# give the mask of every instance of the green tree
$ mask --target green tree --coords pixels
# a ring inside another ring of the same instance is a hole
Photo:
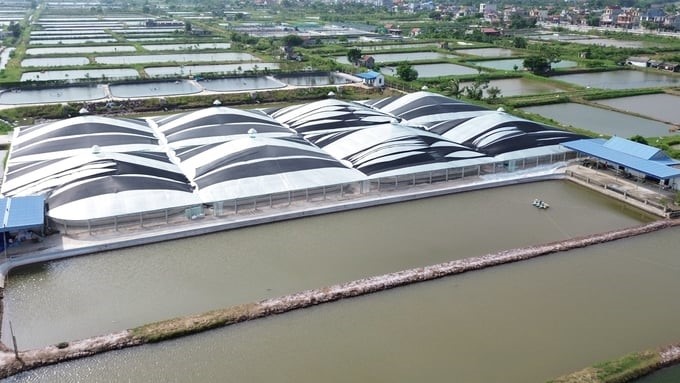
[[[501,96],[501,89],[498,87],[494,86],[486,88],[486,92],[487,94],[489,99],[494,100]]]
[[[22,27],[20,23],[12,21],[10,21],[10,23],[8,27],[8,31],[10,31],[12,36],[16,39],[18,39],[21,35],[22,31]]]
[[[408,62],[401,62],[397,67],[397,76],[401,79],[405,81],[413,81],[417,79],[419,74]]]
[[[348,50],[347,54],[347,58],[350,63],[355,64],[356,64],[358,60],[362,57],[362,51],[358,48],[352,48]]]
[[[450,92],[452,96],[458,99],[461,95],[463,92],[463,88],[461,88],[460,84],[460,80],[456,78],[450,81]]]
[[[527,42],[526,38],[519,36],[517,36],[513,38],[513,46],[516,48],[524,49],[527,48]]]
[[[541,55],[533,55],[524,59],[523,66],[528,70],[535,74],[544,74],[550,71],[551,67],[550,62],[545,56]]]
[[[643,136],[639,135],[635,135],[631,137],[630,140],[631,141],[637,142],[646,145],[648,145],[648,142]]]
[[[596,15],[589,15],[586,20],[587,25],[590,26],[599,26],[600,22],[600,17]]]
[[[464,91],[466,96],[467,97],[474,100],[480,100],[483,98],[484,92],[489,86],[489,80],[484,76],[478,76],[472,84],[465,87]]]
[[[284,37],[283,38],[283,42],[285,46],[291,47],[302,46],[304,42],[301,36],[291,34]]]

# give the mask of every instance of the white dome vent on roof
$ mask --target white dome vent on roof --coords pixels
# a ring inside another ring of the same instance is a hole
[[[251,138],[255,138],[257,134],[258,133],[256,129],[252,128],[248,130],[248,134]]]

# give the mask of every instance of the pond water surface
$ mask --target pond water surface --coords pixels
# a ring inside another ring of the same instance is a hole
[[[515,52],[509,49],[501,48],[475,48],[471,49],[458,50],[454,52],[461,54],[466,54],[483,57],[510,57],[515,55]]]
[[[523,110],[531,113],[535,113],[552,119],[566,126],[571,126],[610,136],[617,136],[625,138],[629,138],[635,135],[642,135],[643,137],[662,136],[670,135],[670,125],[618,112],[575,103],[556,104],[521,108]]]
[[[229,43],[196,43],[194,44],[168,44],[146,45],[142,45],[142,48],[151,51],[183,50],[187,51],[198,50],[221,49],[229,49],[232,45]]]
[[[627,111],[664,121],[680,124],[680,96],[669,94],[651,94],[649,95],[642,95],[594,101],[596,103],[612,107],[622,111]]]
[[[6,48],[0,52],[0,70],[4,69],[6,65],[10,58],[11,52],[15,50],[15,48]]]
[[[10,382],[69,382],[74,380],[92,382],[176,382],[271,381],[294,382],[399,381],[448,381],[454,373],[457,381],[471,383],[505,382],[514,383],[541,382],[626,353],[663,344],[676,335],[680,308],[672,303],[680,286],[680,260],[674,252],[680,230],[674,229],[648,235],[499,267],[324,305],[159,344],[124,350],[41,369],[9,379]],[[412,256],[427,256],[437,242],[454,254],[457,243],[467,243],[456,238],[433,242],[416,241],[425,230],[417,230],[419,235],[409,235],[405,241]],[[289,277],[310,276],[307,259],[288,265]],[[147,274],[138,273],[131,265],[129,279],[153,277],[166,269],[156,269]],[[383,263],[397,248],[380,241]],[[171,276],[176,281],[203,279],[202,273],[189,277]],[[491,240],[496,232],[487,226],[480,230]],[[271,293],[278,293],[280,287],[269,282]],[[306,242],[309,237],[298,231],[296,236]],[[422,222],[425,214],[408,216]],[[269,269],[280,268],[283,262],[269,265]],[[326,264],[323,270],[337,268],[335,264]],[[328,251],[324,245],[309,250]],[[81,290],[72,285],[67,294]],[[439,233],[447,236],[456,230],[447,230]],[[56,277],[44,275],[45,279],[56,282]],[[196,251],[184,256],[197,258]]]
[[[519,69],[523,69],[524,59],[504,59],[500,60],[489,60],[474,62],[470,62],[470,64],[477,65],[486,68],[490,68],[500,70],[504,70],[509,71],[514,70],[515,66]],[[578,65],[575,61],[563,60],[559,62],[550,64],[552,68],[566,68],[575,67]]]
[[[382,53],[370,55],[374,58],[376,63],[409,61],[428,60],[434,60],[459,57],[458,56],[436,52],[411,52],[409,53]],[[346,56],[339,56],[334,59],[342,64],[350,64]]]
[[[563,81],[579,85],[584,87],[608,89],[628,89],[654,87],[663,87],[680,86],[680,75],[676,75],[661,73],[632,70],[622,70],[620,71],[615,71],[591,73],[585,73],[564,75],[552,76],[552,79]]]
[[[236,52],[218,52],[214,53],[182,53],[170,54],[148,55],[124,56],[102,56],[94,58],[96,62],[102,64],[131,64],[154,63],[181,62],[194,62],[233,61],[237,62],[246,61],[260,61],[260,59],[248,53]]]
[[[263,76],[261,77],[243,77],[235,78],[213,79],[201,82],[201,85],[207,90],[220,92],[227,91],[231,91],[263,89],[272,89],[285,87],[287,84],[268,76]]]
[[[183,81],[169,82],[150,82],[134,84],[113,84],[109,86],[112,96],[123,98],[146,97],[152,97],[188,94],[201,92],[202,89],[188,81],[182,80]]]
[[[151,77],[170,76],[180,76],[194,74],[211,73],[234,74],[255,70],[259,71],[280,69],[277,63],[239,63],[237,64],[192,65],[174,66],[152,67],[145,68],[145,72]]]
[[[500,96],[505,97],[519,96],[535,94],[540,94],[560,92],[565,90],[550,83],[523,78],[514,78],[512,79],[506,79],[490,80],[489,87],[498,87],[501,91]],[[460,82],[461,87],[467,86],[472,84],[472,82]]]
[[[646,220],[646,216],[574,184],[556,181],[487,190],[267,225],[59,261],[14,272],[8,277],[5,289],[4,330],[10,319],[22,347],[34,347],[123,329],[149,322],[247,302],[388,272],[483,254],[494,251],[634,225]],[[537,196],[551,202],[550,211],[539,211],[529,203]],[[8,331],[3,331],[3,341],[11,343]]]
[[[117,41],[116,39],[110,38],[86,38],[84,39],[61,39],[39,40],[30,40],[29,45],[74,45],[94,43],[108,43]]]
[[[632,383],[676,383],[680,382],[680,365],[676,365],[659,371],[652,374],[641,379],[635,381]]]
[[[31,58],[22,60],[21,65],[23,67],[46,67],[69,66],[81,66],[86,65],[90,62],[87,57],[52,57],[50,58]]]
[[[477,69],[455,64],[445,63],[441,63],[437,64],[420,64],[412,65],[412,68],[419,72],[419,78],[423,78],[443,76],[460,75],[467,75],[479,73]],[[382,67],[380,70],[384,75],[397,76],[397,67]]]
[[[123,78],[139,78],[139,73],[133,69],[120,69],[114,68],[112,69],[100,69],[78,70],[64,70],[52,71],[50,70],[38,72],[26,72],[22,74],[21,81],[37,81],[60,80],[72,80],[92,78],[120,79]]]
[[[87,101],[101,99],[106,96],[104,90],[99,86],[72,86],[70,87],[63,87],[43,89],[33,89],[11,90],[0,93],[0,104],[23,104],[46,103],[82,101]]]
[[[136,49],[132,46],[81,46],[77,47],[61,47],[39,48],[30,48],[26,50],[26,55],[39,55],[60,54],[83,53],[91,53],[114,52],[134,52]]]

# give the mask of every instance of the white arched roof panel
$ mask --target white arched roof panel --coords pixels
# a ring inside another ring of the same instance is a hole
[[[62,221],[80,221],[139,213],[145,211],[150,211],[202,204],[200,199],[196,194],[170,190],[132,190],[95,196],[70,202],[51,209],[47,213],[51,218]]]
[[[138,121],[126,119],[117,119],[99,116],[81,116],[57,121],[32,127],[28,129],[20,129],[13,141],[14,144],[20,144],[35,139],[53,132],[57,132],[69,127],[80,124],[94,124],[103,127],[109,126],[115,131],[122,129],[129,134],[133,134],[137,133],[141,136],[148,136],[154,133],[152,129],[142,121]]]
[[[365,176],[356,170],[345,168],[324,168],[320,169],[312,169],[287,173],[281,173],[264,176],[243,178],[219,183],[200,189],[198,193],[203,201],[208,202],[259,196],[296,190],[356,182],[364,180]]]

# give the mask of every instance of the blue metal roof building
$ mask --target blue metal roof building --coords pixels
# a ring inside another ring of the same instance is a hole
[[[0,198],[0,214],[2,214],[2,219],[0,228],[0,232],[5,232],[21,230],[39,227],[44,224],[45,210],[45,198],[42,196],[26,196],[24,197]]]
[[[369,72],[359,73],[355,76],[362,79],[364,84],[370,85],[376,87],[380,87],[384,86],[384,76],[380,73],[373,71],[367,71]]]
[[[585,139],[561,143],[565,147],[607,161],[661,180],[666,180],[680,177],[680,169],[669,166],[679,164],[679,162],[670,158],[659,149],[616,137],[606,141],[599,139]]]
[[[0,229],[3,239],[0,245],[0,251],[7,251],[7,233],[22,230],[42,228],[45,221],[45,198],[42,196],[23,196],[25,197],[0,198],[0,214],[3,218],[0,222]]]

